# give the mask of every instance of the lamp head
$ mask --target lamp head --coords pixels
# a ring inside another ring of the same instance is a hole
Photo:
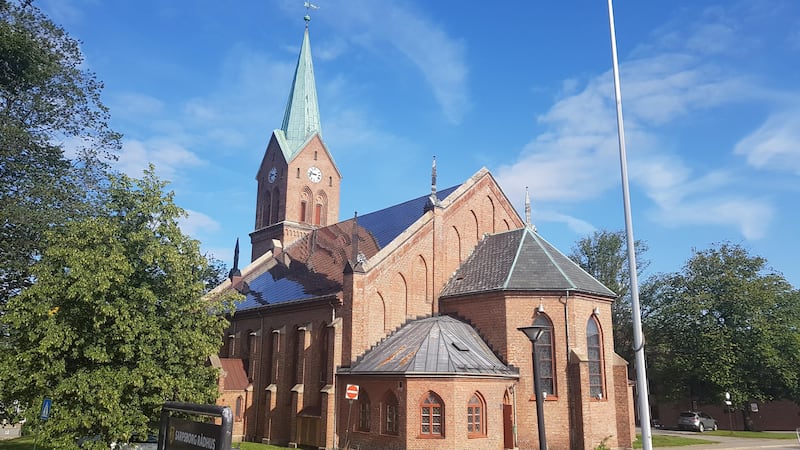
[[[523,332],[528,338],[532,342],[536,342],[543,334],[547,329],[547,327],[532,325],[533,326],[521,327],[517,328],[518,330]]]

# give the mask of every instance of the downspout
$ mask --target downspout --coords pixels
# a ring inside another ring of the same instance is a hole
[[[566,331],[566,355],[567,359],[564,361],[568,361],[570,349],[571,348],[570,343],[570,330],[568,316],[568,306],[569,290],[565,291],[565,296],[563,302],[560,297],[558,301],[564,305],[565,333]]]
[[[513,415],[513,425],[512,423],[513,433],[514,447],[518,449],[518,434],[517,415],[517,411],[516,388],[516,383],[511,386],[512,395]]]
[[[260,328],[259,330],[260,334],[259,357],[259,369],[258,374],[260,379],[264,380],[263,372],[264,368],[263,364],[264,362],[264,317],[261,310],[259,311],[260,321]],[[259,426],[262,419],[260,405],[261,407],[263,394],[259,388],[259,390],[254,390],[254,400],[257,402],[256,407],[256,435],[259,435]],[[256,379],[256,386],[262,386]],[[264,437],[263,436],[259,436],[259,440]]]
[[[331,368],[331,377],[333,384],[334,393],[333,400],[334,404],[333,425],[333,447],[338,449],[338,412],[339,414],[338,405],[338,393],[337,386],[338,382],[336,370],[337,365],[334,357],[330,357],[329,364]],[[335,304],[331,303],[332,312],[331,321],[332,326],[336,318],[335,313]],[[333,339],[329,340],[329,346],[335,346],[335,330]]]
[[[566,390],[567,400],[569,404],[571,397],[570,389],[571,381],[569,377],[570,369],[569,361],[571,344],[570,343],[570,330],[568,308],[569,290],[566,290],[563,302],[560,297],[558,301],[564,305],[565,332],[566,336],[566,351],[565,364],[567,376]],[[572,424],[573,418],[573,414],[571,411],[568,415],[569,440],[571,448],[573,441],[573,428]]]

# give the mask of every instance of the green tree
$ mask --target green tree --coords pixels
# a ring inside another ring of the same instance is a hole
[[[630,290],[630,276],[626,235],[624,231],[613,231],[600,230],[579,240],[570,253],[569,258],[579,265],[587,272],[618,295],[612,306],[613,333],[615,352],[622,356],[629,361],[634,360],[632,313]],[[645,242],[637,240],[635,244],[637,275],[641,274],[649,265],[649,261],[641,258],[648,248]]]
[[[764,258],[750,255],[744,247],[729,243],[723,243],[693,254],[680,273],[664,275],[655,280],[643,297],[650,312],[644,323],[648,338],[648,363],[653,394],[664,399],[690,398],[708,403],[721,403],[725,392],[730,392],[734,402],[743,407],[749,402],[779,399],[800,400],[800,293],[791,286],[780,273],[768,269]]]
[[[90,212],[105,181],[106,162],[120,146],[120,136],[108,128],[108,111],[99,99],[102,85],[91,73],[82,68],[83,59],[78,43],[28,2],[0,0],[0,314],[7,301],[33,282],[27,269],[41,253],[44,231]]]
[[[223,313],[233,307],[227,300],[202,297],[208,262],[199,252],[198,243],[182,234],[176,220],[186,214],[173,203],[173,194],[162,192],[166,184],[155,178],[152,166],[141,180],[113,175],[104,208],[93,216],[69,222],[64,228],[46,233],[46,249],[31,270],[37,282],[10,301],[5,319],[9,338],[18,351],[0,369],[12,397],[37,406],[45,396],[53,399],[52,417],[43,425],[43,438],[59,448],[73,446],[74,437],[100,435],[104,444],[155,429],[164,400],[211,403],[217,399],[217,372],[206,364],[207,358],[218,351],[227,322]]]

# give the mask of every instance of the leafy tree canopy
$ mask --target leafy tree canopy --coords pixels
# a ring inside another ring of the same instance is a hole
[[[634,360],[632,313],[630,293],[630,281],[629,262],[626,235],[624,231],[613,231],[600,230],[579,240],[570,253],[569,258],[579,265],[588,273],[616,293],[618,297],[612,305],[612,316],[615,352],[630,361]],[[636,240],[635,245],[637,276],[649,266],[649,261],[641,258],[648,248],[646,243]]]
[[[42,251],[43,233],[53,227],[90,212],[105,182],[106,162],[120,146],[120,136],[108,128],[108,112],[100,99],[102,84],[89,72],[82,68],[83,57],[78,43],[28,2],[0,0],[0,312],[9,299],[32,282],[27,269]]]
[[[650,281],[640,296],[648,313],[644,320],[651,390],[657,397],[665,399],[691,398],[710,403],[722,403],[724,392],[730,392],[735,403],[742,405],[752,400],[766,401],[776,399],[800,400],[800,291],[794,290],[781,274],[768,269],[764,258],[750,255],[746,249],[736,244],[720,243],[707,250],[695,251],[681,272],[663,275]]]
[[[176,220],[186,213],[173,203],[173,193],[163,193],[164,184],[155,177],[152,166],[140,180],[112,175],[107,198],[95,215],[71,221],[62,228],[44,234],[47,240],[44,252],[31,270],[37,282],[10,300],[5,318],[9,339],[18,351],[0,365],[1,374],[12,397],[37,406],[45,396],[53,401],[52,417],[43,425],[43,437],[60,448],[74,445],[74,437],[100,435],[104,444],[155,429],[164,400],[212,403],[217,399],[217,373],[205,361],[221,347],[221,337],[227,322],[222,313],[232,306],[226,299],[201,298],[208,275],[207,261],[200,253],[197,242],[182,235]]]

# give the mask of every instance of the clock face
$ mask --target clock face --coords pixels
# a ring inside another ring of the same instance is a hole
[[[269,171],[268,178],[269,183],[273,183],[276,181],[277,177],[277,169],[274,167]]]
[[[314,183],[319,183],[322,179],[322,171],[318,168],[315,166],[313,166],[308,169],[307,174],[310,181]]]

